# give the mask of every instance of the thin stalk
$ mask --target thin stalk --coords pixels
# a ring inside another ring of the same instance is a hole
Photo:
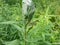
[[[26,40],[25,42],[26,36],[26,23],[24,11],[25,7],[23,6],[25,6],[22,1],[22,15],[23,19],[22,17],[23,23],[23,33],[24,45],[26,45]]]

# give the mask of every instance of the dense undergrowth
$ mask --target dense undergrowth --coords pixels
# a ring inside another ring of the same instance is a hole
[[[23,19],[22,16],[22,0],[0,0],[0,45],[26,45],[24,44],[29,45],[57,45],[59,44],[54,44],[52,43],[56,43],[60,42],[60,0],[56,1],[58,0],[48,0],[50,1],[46,0],[33,0],[36,6],[36,9],[33,17],[31,21],[28,25],[26,29],[26,30],[25,34],[26,32],[26,36],[24,33],[25,30],[24,30],[23,26],[24,27],[23,23],[24,23],[22,19]],[[26,39],[23,38],[26,37]]]

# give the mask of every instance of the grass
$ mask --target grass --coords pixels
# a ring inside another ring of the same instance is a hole
[[[10,0],[0,0],[0,45],[54,45],[58,45],[58,42],[60,42],[60,34],[59,36],[60,32],[60,9],[59,11],[60,7],[60,2],[59,4],[60,0],[56,1],[58,0],[50,0],[49,1],[47,0],[42,1],[44,0],[33,0],[36,6],[36,9],[33,17],[31,21],[31,23],[30,21],[28,25],[25,30],[25,25],[23,25],[24,22],[22,16],[22,0],[21,1],[19,0],[12,0],[14,1]],[[56,41],[56,44],[55,43]]]

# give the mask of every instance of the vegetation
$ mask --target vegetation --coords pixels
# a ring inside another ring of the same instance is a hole
[[[33,0],[34,4],[35,2],[36,7],[34,15],[31,21],[30,23],[29,21],[29,23],[26,27],[25,29],[24,22],[22,16],[22,0],[0,0],[0,45],[58,45],[59,44],[60,45],[59,42],[60,44],[60,0],[56,1],[58,0]]]

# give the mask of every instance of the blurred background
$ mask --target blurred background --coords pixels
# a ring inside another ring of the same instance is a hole
[[[33,1],[36,6],[35,12],[31,21],[28,25],[26,29],[26,35],[22,35],[24,33],[23,30],[24,25],[23,27],[22,14],[22,0],[0,0],[0,45],[60,45],[60,0],[33,0]],[[26,43],[25,40],[23,38],[25,37],[23,36],[26,36],[26,41],[27,39]]]

